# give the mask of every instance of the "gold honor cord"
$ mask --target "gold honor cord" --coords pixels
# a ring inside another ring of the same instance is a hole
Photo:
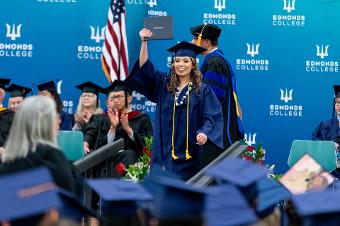
[[[187,102],[186,119],[186,151],[185,149],[186,156],[186,160],[187,160],[193,157],[191,156],[190,156],[188,147],[189,143],[188,144],[189,122],[189,115],[190,97],[190,85],[188,85],[188,98]],[[172,157],[174,160],[178,159],[178,156],[175,155],[174,144],[174,129],[175,121],[176,103],[176,98],[174,97],[173,111],[172,120],[172,149],[171,154],[172,152]]]

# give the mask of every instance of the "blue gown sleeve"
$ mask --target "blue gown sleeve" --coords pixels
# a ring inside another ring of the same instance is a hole
[[[330,127],[329,123],[322,121],[315,129],[313,133],[312,134],[312,140],[331,140]]]
[[[212,88],[206,87],[203,96],[203,107],[202,112],[203,126],[196,132],[199,133],[203,133],[207,135],[208,139],[216,145],[221,148],[223,148],[223,118],[222,109],[218,100],[216,96],[211,89]]]
[[[125,81],[125,84],[132,89],[142,94],[149,100],[153,102],[157,102],[157,98],[159,94],[159,90],[163,87],[163,82],[166,76],[166,73],[156,70],[154,66],[150,60],[147,60],[142,66],[141,68],[139,65],[139,61],[137,60],[130,74]]]

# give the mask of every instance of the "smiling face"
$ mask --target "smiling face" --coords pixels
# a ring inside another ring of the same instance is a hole
[[[84,92],[83,94],[82,92],[81,99],[83,107],[93,107],[95,108],[97,104],[97,98],[96,94],[92,93]]]
[[[174,63],[173,63],[175,71],[176,74],[180,77],[190,77],[190,74],[193,68],[193,63],[190,57],[175,57]]]

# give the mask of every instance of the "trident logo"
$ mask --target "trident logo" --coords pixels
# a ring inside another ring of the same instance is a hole
[[[21,36],[21,28],[22,24],[20,24],[16,26],[15,25],[15,24],[12,25],[12,29],[11,26],[8,24],[6,24],[7,31],[6,36],[6,37],[11,38],[12,41],[16,40],[16,38],[20,38]]]
[[[284,3],[283,10],[286,10],[289,14],[290,12],[295,10],[295,0],[284,0]]]
[[[145,97],[139,93],[135,91],[133,91],[132,96],[136,98],[137,100],[141,100],[142,97]]]
[[[148,6],[152,8],[153,6],[157,6],[157,0],[148,0],[150,1],[146,4],[150,5]]]
[[[288,94],[288,90],[286,88],[285,91],[281,89],[280,88],[281,95],[280,100],[282,100],[286,103],[289,103],[287,102],[292,100],[292,97],[293,89],[290,89]]]
[[[260,44],[258,42],[255,46],[253,42],[251,45],[248,43],[247,44],[247,54],[251,56],[251,57],[255,57],[254,56],[259,54],[259,48]]]
[[[324,47],[322,43],[321,47],[321,49],[319,45],[316,45],[317,51],[316,55],[320,57],[322,59],[323,59],[328,56],[328,51],[329,45],[327,45]]]
[[[96,43],[98,43],[102,40],[104,40],[105,34],[105,27],[101,28],[101,31],[97,25],[96,29],[92,26],[90,26],[91,30],[91,40],[95,40]]]
[[[245,133],[245,138],[244,138],[246,143],[250,146],[251,146],[255,144],[256,144],[256,137],[257,133],[252,134],[250,133],[246,134]]]
[[[214,7],[216,9],[218,9],[218,11],[223,11],[221,10],[226,8],[226,0],[215,0]]]

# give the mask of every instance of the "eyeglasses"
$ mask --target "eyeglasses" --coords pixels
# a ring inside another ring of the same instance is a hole
[[[340,102],[335,102],[336,107],[337,106],[340,106]]]
[[[92,98],[96,96],[95,94],[82,94],[81,97],[84,98]]]
[[[112,98],[110,99],[121,99],[125,97],[122,95],[114,95],[110,97]]]

